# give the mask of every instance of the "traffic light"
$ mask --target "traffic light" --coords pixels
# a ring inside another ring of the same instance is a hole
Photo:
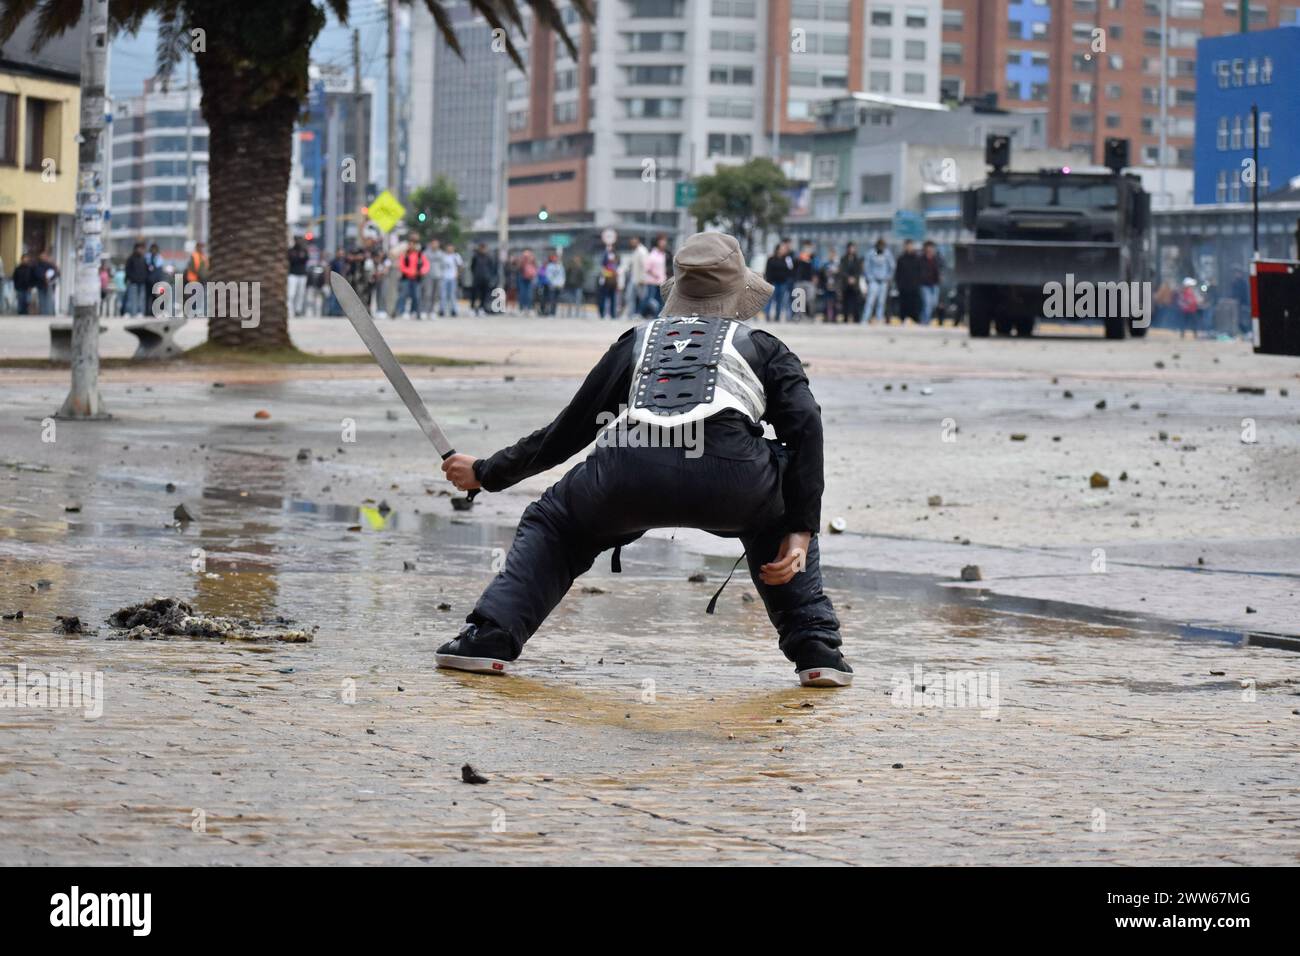
[[[1130,142],[1127,138],[1109,137],[1104,142],[1104,165],[1117,174],[1129,165],[1129,152]]]
[[[985,153],[985,164],[996,171],[1000,171],[1008,167],[1010,163],[1010,137],[1000,134],[990,134],[986,136]]]
[[[427,214],[423,211],[419,212],[417,217],[418,221],[422,223],[427,220]]]
[[[546,207],[542,206],[537,213],[537,217],[540,222],[546,222],[549,218],[549,213]]]

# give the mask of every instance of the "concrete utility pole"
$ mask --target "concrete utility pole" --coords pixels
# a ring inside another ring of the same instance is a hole
[[[366,113],[362,83],[360,43],[359,30],[354,29],[353,34],[354,87],[353,118],[357,196],[357,244],[361,246],[364,236],[365,210],[368,204],[367,200],[369,147],[369,125]],[[338,171],[334,170],[333,175],[338,175]]]
[[[193,61],[191,56],[186,52],[185,112],[186,126],[185,136],[186,152],[185,168],[186,198],[186,234],[187,244],[193,242],[197,237],[194,220],[193,142],[192,105],[192,83]],[[192,251],[192,247],[186,251]]]
[[[498,58],[501,62],[498,78],[497,96],[499,104],[499,115],[497,127],[498,153],[498,183],[497,187],[498,219],[497,225],[498,239],[498,288],[504,290],[506,282],[505,275],[508,256],[509,230],[508,185],[508,150],[509,144],[508,121],[508,73],[509,65],[506,57],[502,55]]]
[[[386,72],[387,94],[387,158],[385,187],[401,199],[398,178],[398,118],[396,65],[397,33],[397,0],[387,0],[387,57]]]
[[[338,228],[338,221],[340,201],[340,185],[338,173],[341,161],[340,145],[341,131],[338,96],[325,93],[329,103],[328,110],[324,183],[325,187],[324,206],[325,218],[324,231],[325,253],[332,257],[334,253],[342,244]]]
[[[100,288],[98,269],[103,254],[104,224],[103,165],[99,149],[100,137],[104,127],[108,62],[108,0],[85,0],[86,33],[81,66],[81,123],[78,163],[77,216],[75,224],[75,271],[71,374],[71,389],[58,413],[58,417],[74,419],[100,419],[109,417],[102,404],[98,386],[99,361],[98,346]]]

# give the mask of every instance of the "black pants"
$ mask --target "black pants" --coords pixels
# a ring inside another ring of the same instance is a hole
[[[899,312],[900,322],[910,318],[919,322],[922,314],[922,298],[920,288],[904,289],[899,287]]]
[[[690,527],[741,539],[753,582],[779,635],[779,646],[788,659],[795,661],[799,644],[811,638],[835,647],[840,646],[839,624],[829,598],[823,593],[817,539],[811,541],[805,569],[785,585],[768,586],[759,579],[759,568],[776,557],[783,535],[779,453],[774,446],[766,457],[745,462],[703,455],[691,459],[682,448],[598,447],[524,511],[504,567],[480,598],[467,620],[484,632],[508,635],[516,656],[580,575],[588,571],[600,552],[631,543],[651,528]]]

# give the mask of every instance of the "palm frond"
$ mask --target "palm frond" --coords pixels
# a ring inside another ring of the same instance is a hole
[[[157,74],[162,81],[164,92],[168,89],[170,79],[176,66],[185,54],[189,39],[188,25],[175,9],[160,13],[159,25],[156,48]]]

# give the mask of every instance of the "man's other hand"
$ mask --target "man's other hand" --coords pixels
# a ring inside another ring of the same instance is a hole
[[[765,585],[776,586],[783,585],[792,580],[795,574],[804,571],[811,539],[811,534],[807,532],[793,532],[784,537],[777,555],[774,560],[761,566],[760,571],[760,578]]]
[[[454,454],[442,462],[441,468],[448,480],[459,490],[468,491],[479,489],[481,486],[475,475],[473,466],[477,459],[473,456],[462,454]]]

